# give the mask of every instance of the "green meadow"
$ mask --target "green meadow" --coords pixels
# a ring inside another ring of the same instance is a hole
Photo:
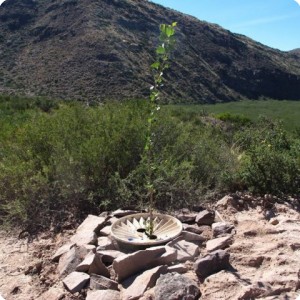
[[[300,128],[300,101],[292,101],[284,100],[280,101],[276,100],[244,100],[244,101],[224,103],[215,104],[179,106],[181,110],[188,114],[193,114],[197,113],[206,114],[212,114],[217,115],[225,113],[230,113],[230,114],[243,116],[253,121],[257,121],[260,117],[264,116],[270,118],[274,120],[279,120],[283,122],[283,127],[290,131],[293,131]]]

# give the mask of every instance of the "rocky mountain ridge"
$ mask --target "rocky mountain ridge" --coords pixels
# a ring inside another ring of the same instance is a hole
[[[53,0],[49,1],[37,0],[7,0],[0,6],[0,93],[12,93],[74,99],[107,101],[129,98],[147,98],[152,80],[149,66],[154,60],[159,24],[178,21],[177,42],[171,68],[167,73],[167,83],[163,91],[169,101],[178,102],[210,103],[248,98],[300,99],[300,63],[298,54],[271,49],[244,36],[231,33],[217,25],[204,22],[192,17],[144,0]]]

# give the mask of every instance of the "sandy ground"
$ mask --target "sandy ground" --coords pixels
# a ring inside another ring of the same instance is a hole
[[[273,211],[274,215],[270,222],[266,219],[260,207],[237,211],[230,207],[219,211],[224,220],[234,223],[236,230],[234,242],[229,248],[232,270],[222,271],[207,278],[200,286],[203,300],[224,300],[235,299],[239,300],[264,299],[273,299],[296,300],[300,293],[300,216],[298,211],[294,209],[288,204],[276,204]],[[45,299],[49,300],[68,299],[83,299],[78,296],[72,296],[63,290],[62,285],[56,273],[56,266],[50,259],[55,250],[67,240],[72,231],[61,234],[55,235],[50,232],[41,234],[31,240],[28,235],[18,239],[18,234],[0,231],[0,295],[6,300],[26,300]],[[51,288],[51,293],[44,293]],[[204,249],[200,249],[202,254]]]
[[[61,284],[56,273],[56,267],[51,261],[51,257],[58,246],[68,239],[68,233],[55,235],[50,232],[41,234],[37,237],[23,236],[19,238],[17,233],[11,233],[0,231],[0,295],[6,300],[35,300],[52,286]],[[66,296],[64,299],[68,299]]]
[[[300,294],[300,216],[298,211],[294,209],[288,204],[276,204],[272,212],[275,215],[270,220],[266,220],[265,214],[260,207],[233,213],[222,211],[222,215],[225,220],[234,222],[236,226],[236,233],[233,245],[228,249],[231,256],[230,260],[232,267],[232,271],[223,271],[207,278],[201,287],[202,295],[201,299],[210,300],[217,299],[221,300],[230,299],[248,300],[253,299],[287,299],[295,300]]]

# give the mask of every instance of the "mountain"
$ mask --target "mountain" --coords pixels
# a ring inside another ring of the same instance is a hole
[[[294,57],[300,59],[300,48],[299,48],[289,51]]]
[[[164,92],[169,101],[196,102],[215,102],[236,100],[242,98],[252,98],[268,97],[278,99],[300,99],[300,57],[294,53],[281,51],[267,47],[244,36],[232,33],[215,24],[208,23],[195,18],[144,0],[6,0],[0,7],[0,93],[12,93],[34,95],[45,95],[49,97],[94,100],[106,100],[147,97],[152,80],[149,66],[155,59],[159,24],[164,23],[178,22],[177,43],[171,67],[168,71]]]

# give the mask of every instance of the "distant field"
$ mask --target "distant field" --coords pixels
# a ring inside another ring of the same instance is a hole
[[[252,101],[248,100],[246,101],[234,102],[218,104],[196,105],[180,105],[180,109],[192,114],[199,113],[217,114],[226,112],[234,114],[242,115],[249,118],[254,121],[256,120],[261,116],[265,116],[269,117],[273,119],[282,120],[285,128],[290,131],[300,127],[300,101],[286,101],[288,100],[280,101],[273,100],[257,101]]]

